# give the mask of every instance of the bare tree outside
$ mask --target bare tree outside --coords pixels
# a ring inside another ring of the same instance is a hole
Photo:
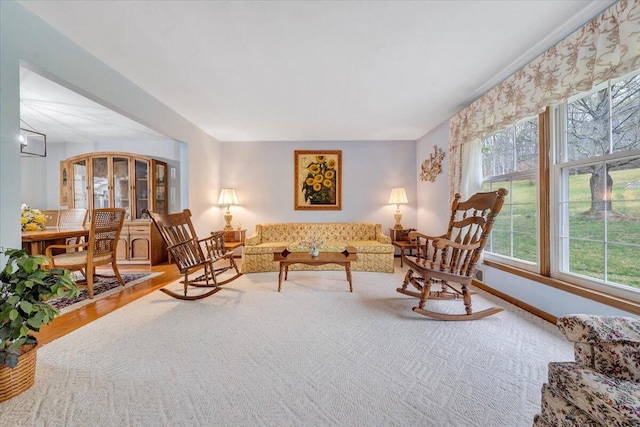
[[[511,127],[504,131],[498,132],[482,140],[482,151],[483,157],[482,161],[483,177],[499,176],[515,172],[525,171],[537,168],[538,162],[538,150],[539,142],[538,119],[535,117]]]
[[[568,104],[567,113],[567,144],[569,161],[593,158],[612,153],[640,148],[640,74],[628,79],[620,81],[608,87],[590,94]],[[612,198],[613,179],[607,166],[603,161],[582,168],[578,173],[590,173],[591,207],[585,214],[597,216],[605,212],[613,213]],[[616,161],[614,167],[618,170],[635,167],[634,162]]]

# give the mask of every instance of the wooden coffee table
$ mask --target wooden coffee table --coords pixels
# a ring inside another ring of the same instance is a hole
[[[352,292],[352,281],[350,265],[352,261],[357,261],[357,255],[355,247],[347,246],[343,252],[322,252],[316,257],[311,256],[308,252],[291,252],[285,247],[279,247],[274,250],[274,261],[279,261],[279,268],[278,291],[280,293],[283,273],[284,270],[284,280],[287,280],[289,266],[293,264],[303,264],[312,266],[314,265],[335,264],[344,266],[349,286],[350,292]]]

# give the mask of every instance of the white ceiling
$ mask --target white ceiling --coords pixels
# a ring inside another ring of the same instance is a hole
[[[20,73],[20,106],[21,128],[32,130],[46,134],[48,143],[66,142],[75,143],[106,142],[166,141],[168,138],[134,121],[47,79],[21,66]]]
[[[555,0],[461,1],[163,1],[21,1],[24,6],[74,41],[219,141],[323,140],[416,140],[612,3],[612,1]]]

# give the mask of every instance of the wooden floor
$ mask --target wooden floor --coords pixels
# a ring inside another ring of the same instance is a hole
[[[119,266],[119,271],[123,273],[142,272],[146,271],[153,272],[164,272],[162,274],[128,288],[124,289],[120,292],[97,300],[85,306],[57,317],[48,325],[43,327],[39,333],[34,334],[38,340],[40,346],[44,345],[77,329],[129,303],[171,283],[181,278],[179,271],[173,264],[162,264],[153,267],[141,265]],[[97,270],[106,274],[114,274],[110,268]]]

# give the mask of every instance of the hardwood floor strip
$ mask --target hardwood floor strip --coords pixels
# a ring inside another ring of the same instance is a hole
[[[125,289],[118,293],[105,297],[78,309],[64,314],[56,318],[48,325],[43,327],[40,332],[35,334],[40,346],[45,345],[123,306],[165,286],[181,278],[179,271],[173,264],[162,264],[152,267],[147,267],[138,265],[124,266],[119,266],[120,273],[145,271],[152,272],[164,272],[162,274]],[[112,274],[111,269],[105,269],[104,274]],[[101,273],[100,268],[97,273]]]

